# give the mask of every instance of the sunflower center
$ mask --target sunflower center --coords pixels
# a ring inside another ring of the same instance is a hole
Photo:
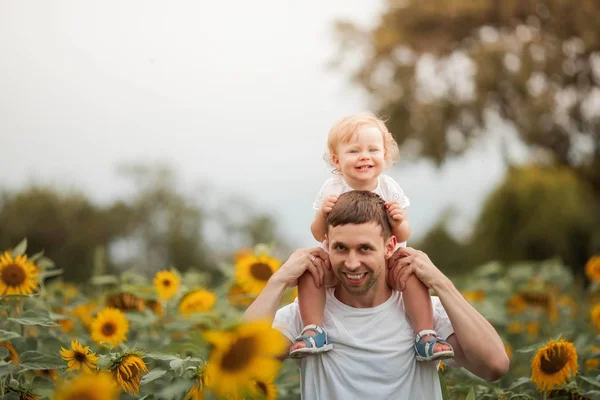
[[[540,368],[544,373],[549,374],[554,374],[558,372],[563,369],[568,362],[568,353],[559,347],[555,347],[547,350],[546,355],[548,357],[541,357]]]
[[[269,265],[268,265],[264,263],[256,263],[251,266],[250,271],[251,275],[258,280],[267,281],[268,281],[272,274],[272,270]]]
[[[253,337],[239,338],[230,348],[228,352],[224,356],[221,362],[221,365],[223,369],[229,372],[235,372],[243,369],[251,362],[256,353],[255,350],[257,345]]]
[[[19,286],[25,282],[26,276],[25,272],[21,266],[16,264],[9,264],[2,269],[1,273],[0,278],[7,286],[11,286],[15,287]]]
[[[81,352],[75,352],[74,357],[75,360],[81,363],[85,362],[87,359],[87,355]]]
[[[112,323],[104,323],[101,330],[104,335],[107,336],[112,336],[116,332],[116,328],[114,324]]]
[[[171,285],[171,281],[167,279],[164,279],[163,282],[163,286],[168,287]]]
[[[269,392],[268,391],[267,387],[265,383],[261,381],[258,381],[256,384],[260,391],[265,395]]]

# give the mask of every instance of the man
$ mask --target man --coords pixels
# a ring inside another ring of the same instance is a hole
[[[422,252],[409,248],[400,248],[395,253],[396,239],[392,234],[384,203],[376,194],[364,191],[351,191],[340,196],[336,204],[327,217],[327,243],[329,255],[321,249],[297,250],[271,278],[261,294],[245,313],[245,319],[251,320],[268,318],[291,344],[303,327],[296,302],[276,311],[286,286],[292,286],[305,271],[309,271],[318,285],[322,285],[326,267],[331,269],[340,283],[336,288],[328,289],[324,323],[334,347],[330,352],[304,358],[300,362],[302,396],[306,399],[442,399],[437,370],[437,362],[417,362],[414,355],[414,333],[406,317],[400,292],[409,276],[413,273],[439,296],[432,299],[434,311],[434,328],[440,336],[453,346],[455,355],[452,362],[487,380],[496,380],[507,372],[509,363],[502,341],[490,323],[468,303],[445,275]]]

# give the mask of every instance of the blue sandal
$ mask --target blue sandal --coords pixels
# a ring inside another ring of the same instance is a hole
[[[300,335],[296,339],[295,343],[302,341],[306,344],[306,347],[294,350],[289,353],[289,357],[297,359],[310,355],[330,351],[334,346],[329,342],[327,334],[320,326],[312,324],[304,327]],[[303,334],[307,331],[312,331],[317,334],[314,336]]]
[[[433,353],[435,343],[445,344],[452,348],[450,344],[438,336],[436,332],[432,330],[423,330],[416,335],[414,347],[415,349],[417,361],[428,361],[448,359],[454,357],[454,350],[449,350]],[[435,336],[434,338],[423,343],[421,341],[421,337],[431,335]]]

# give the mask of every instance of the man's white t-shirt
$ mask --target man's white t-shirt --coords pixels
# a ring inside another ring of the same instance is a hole
[[[303,399],[396,399],[429,400],[442,399],[441,389],[437,372],[437,362],[417,362],[413,346],[415,334],[407,319],[404,309],[401,292],[393,291],[391,297],[381,305],[371,308],[354,308],[340,302],[333,294],[333,289],[328,289],[324,318],[324,326],[334,347],[329,352],[302,358],[299,362],[301,377],[301,390]],[[278,310],[272,326],[293,342],[302,330],[302,324],[297,301]],[[432,297],[434,316],[434,328],[440,337],[446,339],[454,332],[448,316],[437,297]]]

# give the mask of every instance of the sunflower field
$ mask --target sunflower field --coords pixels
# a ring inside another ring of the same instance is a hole
[[[286,351],[281,336],[265,322],[242,323],[241,318],[244,310],[260,292],[271,275],[279,268],[281,261],[273,257],[268,246],[239,251],[232,265],[223,266],[229,277],[217,287],[208,287],[208,277],[195,271],[181,274],[172,268],[160,271],[151,279],[126,271],[119,276],[107,275],[94,276],[89,283],[77,287],[62,281],[60,268],[42,254],[28,255],[26,240],[0,254],[0,398],[15,400],[53,399],[58,400],[171,399],[299,399],[298,373],[294,360],[279,361],[276,356]],[[472,274],[454,280],[467,300],[492,322],[503,338],[511,361],[510,372],[498,382],[484,382],[464,370],[438,365],[445,399],[600,399],[600,259],[597,255],[587,262],[586,273],[592,284],[585,288],[559,262],[529,263],[507,267],[493,263],[481,266]],[[293,301],[297,293],[290,288],[282,300],[282,305]]]

